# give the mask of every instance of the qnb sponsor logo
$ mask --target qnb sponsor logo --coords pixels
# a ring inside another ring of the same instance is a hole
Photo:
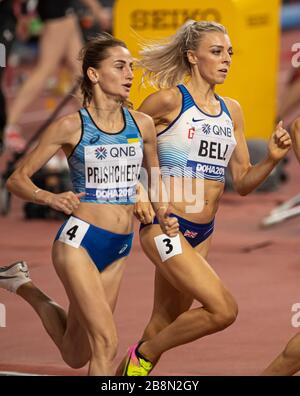
[[[4,304],[0,303],[0,327],[6,327],[6,308]]]
[[[136,151],[134,146],[128,146],[130,145],[123,147],[114,147],[110,149],[110,153],[111,157],[116,158],[132,157],[136,156]]]
[[[212,133],[217,136],[223,136],[231,138],[232,136],[232,127],[226,127],[218,125],[211,125],[206,123],[202,125],[201,130],[204,134],[208,135]]]
[[[228,127],[222,127],[218,125],[213,125],[212,127],[212,131],[215,135],[219,136],[223,136],[230,137],[232,136],[232,128]]]
[[[6,67],[6,49],[4,44],[2,43],[0,43],[0,67]]]
[[[97,147],[95,151],[95,154],[96,158],[101,160],[106,158],[107,156],[107,151],[105,147]]]
[[[208,135],[209,133],[210,135],[211,130],[211,126],[208,124],[204,124],[202,127],[202,129],[203,133]]]
[[[300,326],[300,303],[296,303],[292,305],[291,311],[296,313],[292,316],[291,320],[291,323],[294,328],[299,328]]]
[[[292,58],[291,62],[293,67],[298,68],[300,65],[300,43],[294,43],[292,46],[292,52],[296,52],[295,53]]]
[[[112,147],[108,150],[103,146],[97,147],[95,150],[95,154],[96,158],[101,160],[107,158],[108,156],[111,158],[122,158],[135,157],[137,153],[135,147],[133,146],[125,145],[125,147]]]

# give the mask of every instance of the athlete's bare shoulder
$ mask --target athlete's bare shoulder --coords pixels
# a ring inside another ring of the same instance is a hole
[[[223,97],[223,99],[228,109],[234,125],[235,132],[236,134],[239,130],[241,133],[244,133],[244,117],[243,112],[241,106],[237,100],[227,97]]]
[[[152,117],[147,114],[140,111],[132,110],[131,108],[130,113],[131,113],[139,128],[143,128],[149,126],[151,123],[151,126],[155,124],[154,123]]]
[[[137,120],[152,119],[149,115],[138,110],[136,110],[130,109],[130,112],[136,121]]]
[[[181,106],[182,98],[179,90],[176,86],[168,89],[162,89],[156,92],[151,94],[144,100],[142,104],[139,108],[139,111],[147,113],[153,117],[158,118],[164,115],[172,112],[178,108],[178,106]]]
[[[78,111],[65,116],[63,116],[57,120],[57,127],[61,128],[62,131],[67,134],[71,134],[78,130],[81,126],[81,119]]]
[[[181,94],[178,88],[176,87],[166,89],[162,89],[150,95],[147,99],[154,101],[156,101],[166,106],[171,110],[174,105],[174,101],[179,100],[179,98],[181,102]]]
[[[48,129],[45,134],[52,140],[60,144],[72,144],[77,138],[81,131],[81,119],[79,113],[75,112],[61,117],[56,120],[52,123]]]
[[[230,112],[232,111],[235,112],[239,112],[241,111],[241,107],[240,103],[236,100],[232,98],[228,97],[223,97],[223,99]]]

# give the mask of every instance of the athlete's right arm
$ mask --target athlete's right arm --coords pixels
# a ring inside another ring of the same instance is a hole
[[[56,154],[58,150],[62,148],[66,151],[75,145],[79,135],[76,133],[76,127],[77,125],[79,134],[81,126],[79,117],[73,114],[64,117],[56,121],[45,131],[37,145],[29,154],[24,157],[8,180],[6,185],[8,190],[17,196],[27,201],[34,202],[43,205],[48,205],[54,209],[62,211],[69,215],[79,204],[80,195],[72,193],[71,191],[59,194],[55,194],[48,191],[39,189],[32,181],[31,177]]]
[[[298,117],[292,124],[291,130],[291,134],[293,145],[293,147],[294,151],[299,163],[300,163],[300,117]]]
[[[167,114],[173,110],[174,102],[173,94],[172,90],[163,90],[149,95],[143,102],[139,108],[138,111],[146,114],[150,116],[153,120],[157,129],[161,125],[163,125]],[[145,224],[151,223],[155,214],[147,192],[140,183],[139,193],[136,198],[138,198],[136,203],[134,212],[139,221]]]
[[[148,193],[141,182],[140,181],[137,187],[136,200],[136,201],[134,205],[134,214],[139,221],[144,224],[147,224],[152,223],[155,213],[153,209],[152,205],[149,199]]]
[[[174,109],[174,103],[176,103],[174,97],[178,90],[174,91],[173,89],[170,90],[162,90],[149,95],[143,102],[137,111],[147,114],[153,119],[157,132],[161,127],[164,128],[168,125],[167,117]],[[138,220],[144,224],[148,224],[152,222],[155,214],[147,192],[141,184],[140,186],[139,193],[137,196],[137,201],[135,205],[134,213]]]

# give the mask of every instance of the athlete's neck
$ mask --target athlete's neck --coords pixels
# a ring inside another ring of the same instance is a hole
[[[197,103],[201,104],[212,104],[212,105],[216,104],[216,98],[215,94],[214,89],[211,88],[211,86],[207,86],[196,84],[195,84],[190,80],[189,82],[185,84],[185,85],[189,92]]]
[[[123,102],[114,100],[115,101],[100,101],[92,100],[87,107],[90,108],[94,109],[100,112],[114,112],[118,110],[122,107],[122,103]]]
[[[122,118],[122,104],[119,99],[103,96],[101,98],[97,97],[94,97],[87,107],[90,112],[96,119],[100,119],[105,122],[106,119],[110,124],[113,120],[117,120]]]
[[[190,79],[185,85],[194,99],[195,100],[200,104],[216,104],[215,89],[215,85],[212,85],[207,81],[201,77],[198,71],[193,73]]]

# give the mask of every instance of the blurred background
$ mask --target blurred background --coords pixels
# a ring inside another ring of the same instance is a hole
[[[96,32],[109,31],[125,41],[134,56],[138,56],[139,38],[158,38],[171,34],[188,19],[215,20],[225,25],[229,32],[235,53],[230,74],[224,86],[216,88],[219,94],[236,98],[241,104],[246,116],[246,136],[252,162],[262,159],[266,151],[266,141],[281,118],[289,131],[291,123],[300,113],[300,1],[261,0],[188,0],[138,0],[96,0],[42,1],[0,0],[0,44],[4,44],[0,56],[0,151],[0,265],[5,265],[18,259],[26,259],[31,267],[32,277],[55,299],[64,305],[66,298],[50,263],[51,243],[63,216],[49,208],[21,202],[6,191],[5,182],[22,156],[33,147],[42,132],[55,118],[77,110],[81,105],[76,94],[76,80],[79,68],[75,54],[85,40]],[[299,300],[300,259],[299,238],[300,228],[299,221],[300,208],[299,167],[291,150],[286,160],[280,163],[264,184],[256,192],[245,198],[238,197],[232,190],[230,175],[227,175],[226,190],[217,220],[217,229],[209,261],[233,291],[240,305],[240,316],[233,328],[198,343],[180,348],[182,356],[188,356],[190,364],[183,373],[176,350],[169,353],[175,357],[168,361],[162,360],[159,375],[191,374],[254,375],[267,364],[296,330],[290,324],[291,306]],[[7,323],[5,328],[0,326],[0,370],[48,373],[79,373],[66,368],[32,312],[23,302],[0,290],[0,302],[5,304],[7,311]],[[151,310],[153,267],[141,252],[136,235],[133,252],[129,259],[116,316],[120,332],[120,354],[139,335]],[[71,189],[66,160],[59,154],[34,176],[39,187],[58,192]],[[136,71],[131,99],[136,108],[152,89],[140,85],[140,72]],[[143,286],[143,292],[137,302],[133,292],[138,284]]]

